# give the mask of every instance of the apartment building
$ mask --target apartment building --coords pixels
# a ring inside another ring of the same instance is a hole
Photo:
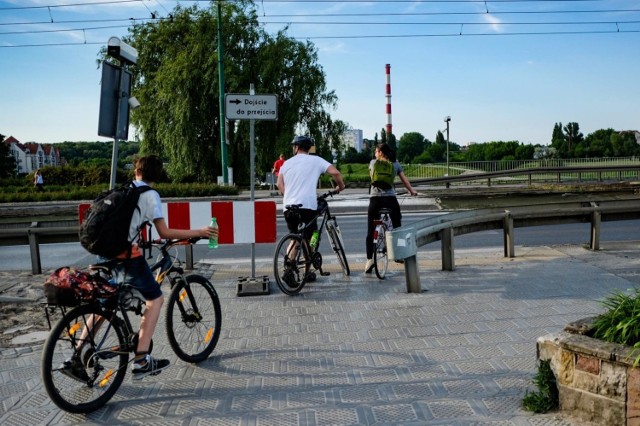
[[[42,167],[47,166],[61,166],[61,161],[58,149],[51,144],[41,144],[33,142],[26,143],[22,143],[12,136],[10,136],[3,141],[9,148],[10,155],[14,157],[16,164],[16,174],[29,174]]]

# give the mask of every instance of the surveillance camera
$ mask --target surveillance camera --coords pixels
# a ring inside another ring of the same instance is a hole
[[[133,109],[135,109],[139,108],[141,104],[140,103],[135,97],[130,97],[128,100],[128,102],[129,106]]]
[[[108,41],[107,50],[107,54],[117,59],[125,64],[130,64],[134,65],[137,63],[138,55],[137,50],[133,47],[122,41],[117,37],[111,37]]]

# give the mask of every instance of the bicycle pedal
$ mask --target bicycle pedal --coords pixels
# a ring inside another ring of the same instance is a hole
[[[330,274],[330,272],[323,272],[325,271],[321,272],[321,276],[329,276]]]

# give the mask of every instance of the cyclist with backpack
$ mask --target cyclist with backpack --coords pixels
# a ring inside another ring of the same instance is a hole
[[[374,250],[373,237],[375,227],[374,222],[379,216],[380,209],[387,208],[391,210],[390,217],[394,228],[401,227],[401,213],[394,186],[395,177],[398,176],[405,187],[412,196],[418,195],[404,174],[401,165],[396,161],[395,153],[387,143],[377,144],[375,151],[375,159],[371,160],[369,168],[371,178],[370,199],[368,210],[368,221],[366,241],[366,251],[367,261],[365,267],[365,273],[371,273],[374,267],[373,254]]]
[[[159,236],[164,239],[208,238],[217,236],[218,230],[209,226],[198,229],[186,230],[172,229],[168,227],[163,215],[160,195],[150,186],[161,178],[163,170],[162,160],[156,155],[139,157],[135,163],[135,180],[121,188],[103,194],[93,203],[80,231],[80,239],[83,247],[102,258],[118,260],[123,261],[115,267],[117,282],[129,284],[137,289],[145,297],[146,305],[140,325],[138,343],[132,368],[133,379],[138,380],[148,375],[155,375],[169,366],[170,361],[166,359],[156,359],[149,355],[151,340],[159,318],[164,299],[161,289],[137,244],[143,227],[147,223],[153,223]],[[123,238],[116,237],[125,223]],[[115,207],[120,202],[121,208]],[[112,247],[119,247],[116,252]],[[123,217],[128,214],[129,220]]]

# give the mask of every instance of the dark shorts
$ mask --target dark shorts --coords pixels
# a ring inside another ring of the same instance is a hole
[[[162,296],[162,292],[160,286],[156,281],[143,255],[124,262],[116,267],[116,277],[117,282],[123,282],[130,285],[138,290],[146,300],[154,300]],[[126,274],[123,281],[123,274]]]
[[[311,222],[318,213],[316,210],[308,209],[299,209],[297,214],[291,214],[291,211],[285,211],[284,215],[289,231],[293,233],[298,233],[298,224],[302,222],[305,223]],[[305,229],[304,236],[307,240],[309,240],[314,231],[318,229],[317,225],[317,221],[313,221],[308,228]]]

